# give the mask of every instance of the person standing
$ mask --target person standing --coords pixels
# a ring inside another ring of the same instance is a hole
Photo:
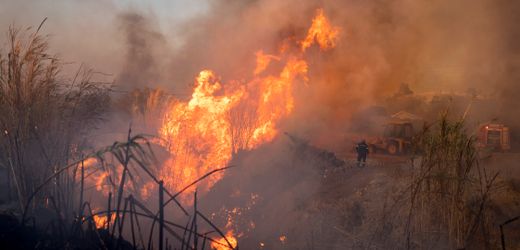
[[[366,162],[366,159],[369,152],[367,143],[364,141],[366,140],[362,140],[362,141],[358,143],[356,147],[357,157],[357,161],[358,167],[361,167],[365,166]]]

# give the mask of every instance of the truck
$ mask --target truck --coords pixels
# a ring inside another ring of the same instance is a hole
[[[503,124],[494,122],[489,122],[480,125],[478,129],[476,137],[477,137],[477,142],[476,144],[478,148],[483,149],[488,149],[492,151],[507,151],[511,149],[510,140],[510,131],[508,127]]]
[[[386,153],[392,155],[404,154],[410,152],[411,147],[412,143],[412,139],[415,133],[413,127],[412,123],[408,121],[388,121],[384,126],[383,132],[381,136],[371,137],[367,139],[367,143],[369,147],[369,152],[374,153]]]

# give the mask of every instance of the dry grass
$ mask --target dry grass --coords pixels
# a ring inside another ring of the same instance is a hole
[[[39,34],[39,28],[33,32],[28,28],[25,32],[11,27],[9,31],[9,46],[6,53],[0,53],[0,126],[2,133],[0,140],[0,164],[9,170],[9,186],[14,192],[21,216],[21,231],[26,230],[27,222],[39,220],[37,210],[51,211],[57,217],[46,225],[43,238],[37,239],[36,245],[58,249],[67,248],[91,248],[114,249],[158,248],[163,249],[179,246],[183,249],[193,249],[214,240],[208,236],[210,232],[198,232],[197,218],[220,237],[224,237],[223,233],[195,207],[191,215],[175,198],[187,188],[175,194],[165,189],[156,175],[156,161],[148,136],[132,135],[129,128],[127,140],[95,151],[88,145],[89,135],[103,119],[110,105],[110,85],[92,81],[93,72],[80,67],[73,80],[63,80],[60,76],[60,63],[59,58],[49,55],[47,39]],[[105,211],[93,212],[90,202],[84,196],[86,176],[83,161],[94,156],[101,163],[94,167],[109,174],[110,193]],[[158,107],[166,96],[162,91],[145,89],[144,93],[136,92],[132,93],[135,105],[129,107],[130,112],[142,115],[144,120]],[[145,177],[159,185],[160,202],[156,206],[158,211],[154,212],[137,199],[129,186],[137,186]],[[191,227],[168,221],[163,210],[172,200],[186,217]],[[114,214],[115,221],[108,220],[107,228],[97,230],[94,225],[93,216],[103,214],[109,218]],[[147,237],[139,220],[147,220],[151,225],[148,243],[143,239]],[[221,168],[210,172],[193,182],[190,187],[214,173],[228,168]],[[154,230],[157,226],[160,233],[159,244],[154,247]],[[131,232],[132,244],[122,239],[124,232]]]
[[[349,233],[347,239],[353,239],[360,244],[355,248],[372,249],[495,249],[500,247],[500,232],[497,224],[496,209],[496,196],[505,190],[499,188],[498,172],[493,172],[481,163],[479,154],[474,145],[475,139],[466,133],[463,120],[449,120],[445,114],[433,124],[428,126],[414,139],[415,153],[411,158],[411,163],[398,166],[400,175],[387,179],[375,178],[378,182],[367,190],[371,203],[363,206],[365,218],[360,226],[354,227],[353,233]],[[343,216],[353,222],[351,214],[357,209],[352,205],[348,205]],[[342,230],[347,232],[349,228],[347,224]]]
[[[109,90],[108,85],[91,81],[92,72],[81,67],[73,80],[60,80],[59,72],[61,67],[59,59],[49,54],[47,39],[39,34],[39,30],[22,32],[18,29],[11,27],[8,34],[9,46],[6,53],[0,53],[0,108],[2,112],[0,123],[2,134],[0,138],[1,155],[0,163],[9,170],[11,183],[23,212],[23,205],[39,183],[59,168],[78,158],[84,144],[84,139],[92,128],[101,121],[109,103]],[[54,186],[41,191],[34,200],[33,207],[37,204],[43,204],[45,199],[52,195],[59,207],[71,207],[71,197],[66,197],[72,192],[60,192],[73,187],[71,174],[56,176]]]
[[[412,172],[410,194],[409,210],[406,228],[406,245],[408,249],[420,242],[418,247],[431,246],[444,242],[448,247],[457,249],[466,248],[478,242],[489,247],[490,241],[489,233],[491,230],[487,214],[487,210],[495,181],[498,173],[491,174],[483,167],[479,163],[478,153],[474,145],[475,139],[467,135],[464,129],[464,121],[449,121],[444,114],[435,125],[424,129],[416,143],[421,152],[419,163]]]

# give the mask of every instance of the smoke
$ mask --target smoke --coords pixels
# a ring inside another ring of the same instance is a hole
[[[518,103],[514,93],[518,93],[518,42],[517,19],[516,15],[519,4],[512,1],[468,0],[454,2],[442,1],[298,1],[294,0],[236,1],[221,0],[212,2],[209,13],[203,17],[187,22],[180,32],[184,45],[174,52],[171,63],[172,79],[175,84],[192,82],[193,77],[202,69],[211,69],[221,76],[223,82],[246,79],[254,69],[255,51],[262,50],[266,53],[276,54],[281,42],[302,40],[317,8],[322,8],[332,24],[341,28],[340,38],[335,49],[322,52],[317,48],[311,48],[306,55],[309,66],[309,83],[298,85],[294,93],[296,97],[294,114],[279,128],[325,144],[335,144],[352,124],[352,115],[394,94],[405,81],[415,93],[430,92],[436,93],[465,94],[472,91],[495,101],[486,103],[487,107],[481,110],[476,104],[470,115],[485,113],[483,120],[498,116],[517,120],[518,114],[510,108]],[[244,168],[235,170],[243,176],[232,179],[232,175],[228,176],[215,186],[214,192],[221,194],[218,187],[234,181],[248,180],[247,187],[266,190],[275,185],[277,190],[291,190],[289,195],[266,191],[265,199],[277,200],[268,205],[257,218],[272,227],[286,221],[271,214],[286,214],[297,209],[296,200],[308,198],[289,189],[278,188],[278,183],[290,182],[294,173],[278,173],[281,167],[291,166],[289,163],[262,162],[258,165],[258,159],[241,162]],[[304,180],[301,189],[312,193],[316,186],[316,180]],[[455,104],[462,110],[470,103],[470,97]],[[274,153],[260,154],[262,160],[278,158]],[[296,228],[299,219],[291,218],[288,224]],[[228,203],[228,199],[219,199],[215,204]],[[255,192],[237,184],[242,192],[248,191]],[[260,178],[270,173],[277,178]]]
[[[496,88],[499,94],[500,105],[498,106],[501,110],[500,114],[504,120],[513,126],[514,130],[520,131],[520,110],[513,108],[519,106],[520,102],[515,93],[519,93],[520,87],[520,31],[517,26],[520,21],[520,17],[516,14],[520,9],[520,2],[503,0],[497,3],[501,10],[499,17],[501,25],[497,28],[503,35],[501,41],[500,51],[499,55],[501,63],[497,65],[497,71]],[[513,134],[518,142],[520,133],[513,131]]]
[[[213,211],[217,215],[214,221],[220,225],[226,225],[225,230],[233,230],[239,234],[244,234],[239,241],[240,248],[254,249],[258,247],[260,242],[265,243],[265,248],[274,249],[283,249],[283,244],[278,238],[282,236],[288,237],[292,245],[287,249],[303,249],[308,248],[309,242],[305,240],[321,218],[316,210],[316,200],[319,195],[321,183],[320,170],[331,167],[330,163],[323,161],[307,148],[304,144],[292,143],[290,139],[284,136],[277,139],[273,142],[250,152],[242,152],[236,156],[231,164],[236,164],[238,168],[229,170],[223,180],[217,183],[201,201],[199,206],[205,211]],[[309,154],[302,153],[304,150]]]
[[[118,21],[125,39],[125,59],[120,73],[119,73],[116,81],[130,90],[136,88],[144,86],[155,86],[161,82],[162,70],[165,64],[162,56],[167,55],[169,50],[167,46],[165,38],[158,30],[152,19],[135,12],[128,12],[118,15]]]
[[[50,51],[61,59],[64,67],[62,73],[68,76],[74,76],[80,64],[90,67],[107,74],[114,74],[120,70],[119,66],[122,62],[120,55],[121,51],[120,40],[118,36],[113,13],[117,12],[119,8],[109,1],[42,1],[0,1],[0,49],[6,49],[7,43],[7,31],[10,25],[22,29],[29,27],[36,29],[43,19],[48,18],[39,33],[49,36]],[[112,80],[108,78],[103,80]]]
[[[307,54],[310,65],[310,80],[308,86],[300,86],[295,91],[297,98],[295,115],[285,128],[308,136],[318,138],[344,131],[348,128],[352,114],[393,94],[402,82],[407,82],[415,92],[466,93],[470,90],[495,99],[505,107],[517,102],[514,96],[518,74],[518,29],[514,26],[518,18],[515,14],[519,4],[511,0],[495,1],[486,0],[449,2],[398,1],[239,1],[213,1],[208,15],[186,23],[180,34],[184,37],[183,46],[175,52],[172,61],[173,83],[189,83],[200,69],[212,69],[225,80],[246,79],[254,66],[254,52],[260,50],[275,54],[279,45],[284,39],[302,39],[316,9],[321,6],[333,24],[341,28],[341,37],[336,48],[324,53],[317,53],[318,48]],[[506,109],[490,108],[488,117],[510,117],[502,111]],[[465,108],[468,103],[461,103]]]
[[[45,17],[49,17],[44,32],[51,33],[51,46],[68,62],[83,62],[97,70],[109,74],[124,90],[138,87],[157,86],[185,96],[191,92],[194,78],[202,68],[214,70],[224,82],[249,79],[255,65],[255,52],[261,50],[267,53],[276,54],[282,41],[296,41],[302,39],[317,8],[322,8],[335,26],[342,28],[336,49],[322,53],[312,48],[307,55],[310,66],[310,80],[308,86],[298,86],[296,108],[293,119],[288,121],[285,129],[304,134],[323,137],[323,130],[334,133],[347,129],[352,114],[394,93],[402,82],[408,83],[416,93],[427,92],[463,93],[470,89],[499,101],[488,117],[500,117],[508,122],[517,124],[518,111],[502,112],[518,103],[514,95],[517,91],[519,55],[519,32],[516,27],[519,4],[513,0],[485,0],[448,2],[444,1],[430,2],[405,0],[393,1],[341,1],[337,0],[303,1],[250,0],[244,1],[217,0],[208,2],[196,2],[203,11],[195,11],[193,6],[172,4],[171,15],[183,18],[164,19],[164,14],[170,11],[143,7],[135,4],[130,8],[103,1],[90,1],[78,4],[56,3],[64,8],[55,8],[47,2],[6,1],[1,4],[1,19],[4,29],[10,24],[35,26]],[[183,9],[196,15],[180,15]],[[86,12],[101,14],[95,18]],[[301,126],[301,119],[308,121],[305,126]],[[23,17],[11,13],[24,13]]]
[[[513,0],[462,0],[458,1],[374,0],[368,1],[350,0],[285,0],[250,0],[244,1],[214,0],[209,3],[208,12],[171,24],[140,8],[120,9],[112,1],[74,1],[84,10],[71,13],[42,1],[34,2],[16,1],[0,2],[0,20],[4,31],[10,23],[37,25],[45,17],[50,17],[44,31],[51,33],[51,44],[67,61],[85,62],[97,70],[112,74],[117,84],[125,90],[154,86],[159,86],[177,94],[191,93],[195,76],[203,69],[211,69],[220,77],[223,83],[235,81],[244,82],[250,79],[255,66],[255,53],[261,50],[267,54],[276,54],[284,42],[294,42],[303,39],[317,8],[322,8],[333,25],[341,28],[338,44],[333,50],[321,51],[315,47],[309,49],[305,55],[309,65],[309,82],[295,87],[295,112],[280,127],[280,131],[289,131],[314,141],[332,143],[351,126],[353,114],[375,104],[396,92],[403,81],[416,93],[426,92],[467,93],[469,89],[494,100],[486,104],[487,108],[474,110],[470,114],[485,113],[482,119],[498,117],[513,127],[513,135],[520,130],[519,98],[520,66],[520,30],[517,26],[520,21],[520,2]],[[303,174],[300,169],[279,168],[293,165],[286,156],[287,152],[275,153],[282,146],[278,145],[245,156],[239,163],[246,166],[246,172],[237,168],[233,181],[247,180],[251,182],[240,186],[243,191],[259,192],[265,190],[265,198],[281,199],[266,204],[270,212],[289,211],[298,205],[297,199],[307,200],[320,184],[319,177]],[[271,226],[283,218],[274,216],[264,223]],[[276,197],[279,187],[285,188],[288,193]],[[275,178],[277,185],[264,186]],[[305,165],[306,171],[313,172],[312,166]],[[459,106],[468,106],[465,99]],[[287,222],[288,232],[292,223]],[[15,18],[11,12],[21,16]],[[118,124],[117,129],[125,126]]]

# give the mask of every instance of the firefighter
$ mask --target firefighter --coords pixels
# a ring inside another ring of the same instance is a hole
[[[365,141],[366,140],[362,140],[362,141],[358,143],[356,147],[357,157],[357,161],[358,167],[360,167],[365,166],[366,162],[367,154],[369,153],[368,146]]]

